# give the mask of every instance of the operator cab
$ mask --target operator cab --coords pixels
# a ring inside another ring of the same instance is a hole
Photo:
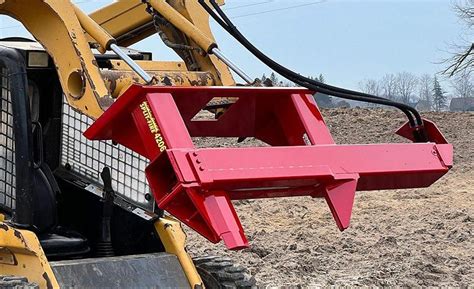
[[[113,186],[119,188],[117,196],[113,201],[115,218],[112,219],[112,236],[126,234],[135,238],[118,238],[113,245],[116,254],[144,253],[162,251],[161,244],[155,235],[151,221],[162,213],[156,207],[150,194],[139,195],[140,191],[148,192],[144,177],[132,170],[144,172],[146,161],[111,143],[90,142],[82,136],[82,131],[91,124],[91,120],[72,109],[65,100],[53,61],[39,43],[28,39],[14,37],[0,39],[0,60],[2,83],[0,105],[2,113],[0,129],[0,211],[19,227],[23,227],[36,233],[49,260],[60,260],[96,256],[103,248],[101,237],[104,201],[100,173],[106,166],[112,169]],[[97,53],[96,58],[99,67],[107,69],[111,60],[117,59],[116,55]],[[127,54],[135,60],[151,60],[151,54],[128,49]],[[124,155],[123,165],[111,160]],[[95,161],[86,157],[90,154],[94,155]],[[134,163],[124,164],[133,159]],[[134,167],[138,161],[140,166]],[[130,175],[136,176],[131,180]]]
[[[47,120],[42,114],[53,114],[51,103],[42,103],[41,95],[60,95],[56,88],[55,81],[51,76],[54,72],[54,67],[48,55],[39,44],[30,40],[21,38],[7,38],[0,41],[1,54],[5,56],[15,56],[18,65],[15,69],[26,69],[27,77],[26,93],[17,93],[18,87],[12,87],[13,83],[19,86],[19,82],[11,80],[13,68],[6,65],[6,61],[3,62],[2,73],[3,86],[1,95],[2,127],[1,159],[3,164],[14,163],[17,168],[4,166],[5,174],[0,176],[0,180],[4,188],[10,186],[8,198],[6,190],[2,191],[3,195],[0,204],[5,211],[17,216],[26,212],[19,212],[23,207],[17,203],[19,190],[29,194],[31,207],[31,223],[27,224],[37,235],[46,254],[52,258],[61,258],[83,256],[90,251],[87,239],[78,233],[60,226],[57,213],[57,198],[61,191],[49,164],[55,164],[49,150],[45,148],[46,144],[54,144],[48,134],[57,126],[58,116]],[[21,173],[21,178],[16,177]]]

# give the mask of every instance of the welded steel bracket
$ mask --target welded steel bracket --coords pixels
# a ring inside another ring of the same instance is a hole
[[[200,87],[154,87],[132,86],[84,133],[87,138],[97,140],[111,139],[147,157],[151,162],[146,171],[147,178],[159,207],[167,211],[211,241],[216,242],[223,240],[229,249],[246,248],[249,244],[230,200],[303,196],[321,197],[325,198],[340,230],[346,229],[349,225],[356,190],[369,190],[426,187],[430,185],[446,173],[452,166],[453,147],[444,141],[440,132],[431,122],[427,121],[429,143],[420,143],[361,145],[336,145],[309,90],[297,88]],[[195,148],[191,137],[254,137],[270,145],[262,147],[228,148]],[[236,102],[218,119],[204,119],[194,118],[212,99],[221,97],[236,98]],[[398,132],[404,136],[408,136],[410,128],[405,126]]]

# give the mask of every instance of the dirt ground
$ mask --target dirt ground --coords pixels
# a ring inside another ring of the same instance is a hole
[[[401,286],[437,286],[441,285],[458,286],[474,285],[474,113],[427,113],[423,115],[436,122],[449,141],[455,145],[455,166],[451,172],[431,187],[424,189],[366,192],[358,192],[350,228],[342,233],[337,228],[324,200],[307,198],[256,200],[235,202],[236,208],[252,248],[237,252],[227,251],[222,244],[214,245],[195,233],[189,232],[189,249],[192,255],[227,255],[250,270],[261,286],[315,286],[342,285],[359,286],[363,285],[382,286],[396,285]],[[403,116],[395,111],[373,109],[339,109],[322,111],[337,143],[404,142],[392,132],[404,122]],[[235,145],[236,140],[226,140],[217,145]],[[251,145],[253,141],[248,139],[243,145]]]

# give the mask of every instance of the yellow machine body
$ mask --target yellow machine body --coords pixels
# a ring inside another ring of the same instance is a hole
[[[29,282],[38,284],[42,288],[60,288],[52,269],[41,247],[39,240],[33,232],[26,230],[20,230],[11,226],[4,221],[4,216],[0,214],[0,275],[5,276],[15,276],[26,277]],[[178,221],[170,217],[163,217],[155,221],[155,228],[165,248],[166,252],[175,255],[177,257],[191,288],[205,288],[201,279],[190,256],[186,250],[186,236]]]
[[[7,275],[27,277],[28,281],[36,283],[42,288],[59,288],[58,284],[38,239],[34,233],[26,230],[15,229],[4,222],[3,215],[0,215],[0,275]]]
[[[91,14],[87,15],[70,1],[58,0],[0,0],[0,14],[8,15],[20,21],[25,27],[43,46],[52,58],[57,69],[62,88],[70,105],[95,120],[110,106],[125,87],[140,80],[122,65],[120,69],[115,67],[113,75],[104,76],[97,64],[91,47],[96,48],[104,54],[112,42],[116,42],[120,45],[129,46],[155,33],[151,15],[145,11],[146,5],[140,0],[119,0]],[[150,73],[158,79],[155,85],[235,85],[234,81],[228,67],[214,56],[208,54],[210,48],[216,45],[209,24],[209,16],[199,8],[196,0],[167,1],[161,0],[154,0],[149,3],[170,23],[169,27],[163,27],[163,31],[171,41],[201,49],[201,53],[194,49],[188,60],[181,63],[153,61],[139,64],[146,70],[152,68]],[[120,79],[118,85],[111,84],[111,79]],[[162,82],[167,76],[172,82]]]

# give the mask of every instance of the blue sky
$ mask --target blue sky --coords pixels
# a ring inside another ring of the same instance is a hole
[[[424,73],[434,74],[444,67],[438,63],[448,56],[446,51],[450,43],[458,41],[465,29],[452,10],[452,0],[307,0],[303,1],[275,0],[227,0],[225,8],[242,32],[258,47],[274,59],[304,75],[317,75],[322,72],[329,83],[358,90],[358,84],[361,80],[369,78],[377,79],[385,74],[407,71],[418,75]],[[215,34],[222,51],[254,78],[270,71],[262,65],[219,27],[213,23]],[[178,59],[175,55],[162,45],[158,37],[152,37],[134,46],[140,49],[153,52],[155,59]],[[16,25],[13,20],[2,17],[0,21],[0,37],[28,34],[20,27],[7,28]],[[112,1],[77,0],[85,11],[90,12]],[[289,7],[317,3],[296,8]],[[447,81],[444,87],[449,90]]]

